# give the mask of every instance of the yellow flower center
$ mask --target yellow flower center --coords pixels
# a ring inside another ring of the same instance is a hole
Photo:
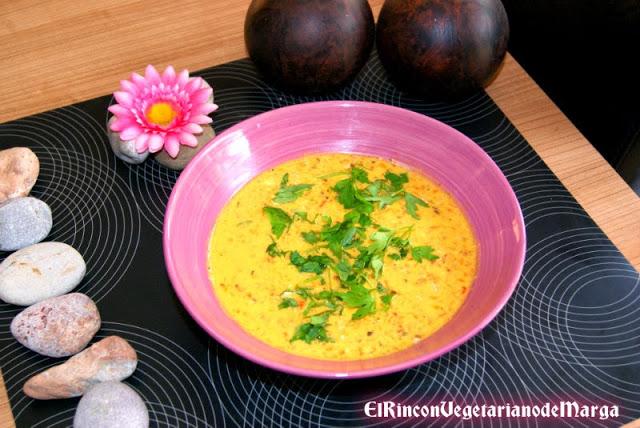
[[[156,125],[162,126],[166,126],[170,124],[174,120],[177,115],[177,113],[171,104],[166,102],[158,102],[153,104],[147,109],[146,116],[147,120],[152,123]]]

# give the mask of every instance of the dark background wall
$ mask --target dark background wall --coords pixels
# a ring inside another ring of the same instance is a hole
[[[640,0],[503,0],[511,25],[510,51],[536,81],[599,151],[640,194]]]

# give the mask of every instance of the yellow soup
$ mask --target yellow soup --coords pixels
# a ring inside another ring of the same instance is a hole
[[[434,333],[453,317],[467,296],[476,273],[478,249],[471,227],[454,198],[425,176],[380,158],[340,154],[308,156],[285,163],[256,177],[234,196],[219,215],[210,241],[209,272],[215,292],[225,311],[247,332],[270,345],[293,354],[330,360],[356,360],[386,355],[406,348]]]

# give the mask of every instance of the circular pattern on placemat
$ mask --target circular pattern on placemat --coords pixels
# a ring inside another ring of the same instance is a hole
[[[114,322],[103,322],[102,327],[94,342],[111,335],[117,335],[127,340],[134,348],[138,356],[138,367],[132,376],[124,381],[139,393],[147,405],[149,412],[151,425],[159,427],[220,427],[225,425],[220,413],[213,411],[220,406],[207,372],[193,355],[175,342],[154,331],[134,325]],[[8,392],[17,424],[21,424],[21,416],[34,401],[23,394],[20,387],[35,373],[61,362],[39,356],[15,343],[1,350],[11,356],[4,374],[7,385],[14,385]],[[66,409],[39,422],[43,426],[68,426],[73,418],[75,409]],[[69,406],[77,404],[69,399]]]
[[[483,338],[479,336],[465,345],[432,362],[401,373],[372,379],[352,380],[321,380],[292,376],[265,369],[237,357],[213,341],[209,350],[209,374],[226,407],[226,417],[240,426],[389,426],[388,422],[368,418],[364,413],[365,403],[372,400],[394,400],[400,403],[415,404],[428,404],[435,400],[447,399],[470,403],[475,400],[484,381],[486,353]],[[434,421],[434,426],[443,426],[444,421]],[[252,407],[244,404],[252,402]]]
[[[31,148],[40,159],[40,175],[30,195],[45,201],[51,208],[53,216],[53,229],[45,241],[60,241],[71,245],[82,254],[87,265],[87,274],[75,291],[85,293],[98,302],[117,284],[129,268],[138,246],[140,238],[140,215],[135,201],[127,185],[115,172],[115,159],[109,148],[104,129],[90,116],[79,108],[69,107],[0,126],[0,143],[6,141],[12,146],[25,146]],[[0,337],[7,337],[9,321],[22,309],[0,302]],[[9,253],[0,253],[1,262]]]
[[[586,404],[618,403],[623,416],[617,421],[573,419],[551,422],[552,426],[614,426],[640,416],[640,374],[637,356],[637,338],[640,331],[640,280],[637,273],[617,251],[486,94],[479,93],[459,102],[445,103],[416,98],[394,88],[375,54],[352,84],[336,92],[317,97],[287,94],[266,84],[248,60],[235,61],[200,73],[214,88],[220,108],[213,116],[217,133],[242,120],[277,107],[318,100],[347,99],[387,103],[432,116],[460,129],[485,149],[505,173],[520,200],[527,225],[528,253],[523,277],[510,302],[493,323],[465,345],[429,363],[398,374],[365,380],[319,380],[289,376],[256,366],[207,339],[169,311],[147,318],[152,311],[117,310],[123,323],[104,321],[98,338],[117,333],[132,343],[140,357],[139,368],[127,382],[143,396],[150,412],[152,426],[393,426],[544,426],[544,421],[534,419],[502,420],[369,419],[363,414],[365,401],[389,399],[404,404],[428,404],[448,398],[464,404],[532,404],[574,399]],[[150,159],[140,166],[123,164],[110,152],[106,132],[108,98],[0,125],[0,147],[29,146],[41,157],[42,173],[33,193],[53,206],[55,225],[50,239],[61,239],[81,250],[90,271],[78,290],[100,300],[123,278],[136,251],[146,252],[136,259],[140,270],[162,263],[157,235],[141,244],[141,212],[157,232],[161,231],[166,201],[179,174]],[[60,361],[39,356],[18,344],[8,333],[8,324],[20,308],[0,303],[0,361],[18,426],[59,427],[71,425],[77,399],[44,403],[32,401],[20,391],[28,377]],[[152,273],[148,281],[126,278],[127,286],[137,287],[133,299],[153,295],[155,301],[175,301],[170,288],[157,287],[167,280]],[[128,303],[104,298],[103,305],[123,305]],[[165,331],[158,332],[160,315]]]

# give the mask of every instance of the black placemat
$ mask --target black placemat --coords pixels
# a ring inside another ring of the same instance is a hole
[[[139,354],[139,368],[127,382],[143,396],[149,407],[152,426],[190,427],[211,426],[271,426],[458,425],[460,420],[368,419],[363,410],[366,401],[385,399],[407,404],[429,404],[445,399],[467,404],[539,404],[569,400],[587,404],[617,404],[622,416],[616,420],[485,419],[465,422],[474,426],[613,426],[640,417],[640,277],[484,92],[454,104],[431,102],[410,97],[394,88],[374,55],[357,79],[345,89],[325,97],[295,97],[268,86],[246,59],[200,72],[215,89],[216,101],[221,107],[213,119],[217,133],[252,115],[283,106],[316,100],[349,99],[386,103],[421,112],[453,126],[479,143],[499,165],[518,195],[527,224],[528,246],[524,274],[513,297],[494,322],[467,344],[432,362],[398,374],[366,380],[324,381],[290,376],[259,367],[225,350],[197,327],[176,299],[165,272],[161,244],[161,230],[165,205],[178,174],[151,160],[139,166],[130,166],[114,158],[105,133],[109,96],[0,125],[0,149],[16,146],[30,146],[41,160],[41,174],[32,194],[46,201],[53,209],[54,227],[48,239],[66,242],[81,251],[88,264],[87,276],[77,289],[96,300],[104,322],[96,339],[117,333],[131,342]],[[9,333],[9,322],[21,309],[0,302],[0,364],[18,427],[70,426],[78,399],[38,402],[23,395],[21,387],[30,376],[60,361],[37,355],[18,344]]]

